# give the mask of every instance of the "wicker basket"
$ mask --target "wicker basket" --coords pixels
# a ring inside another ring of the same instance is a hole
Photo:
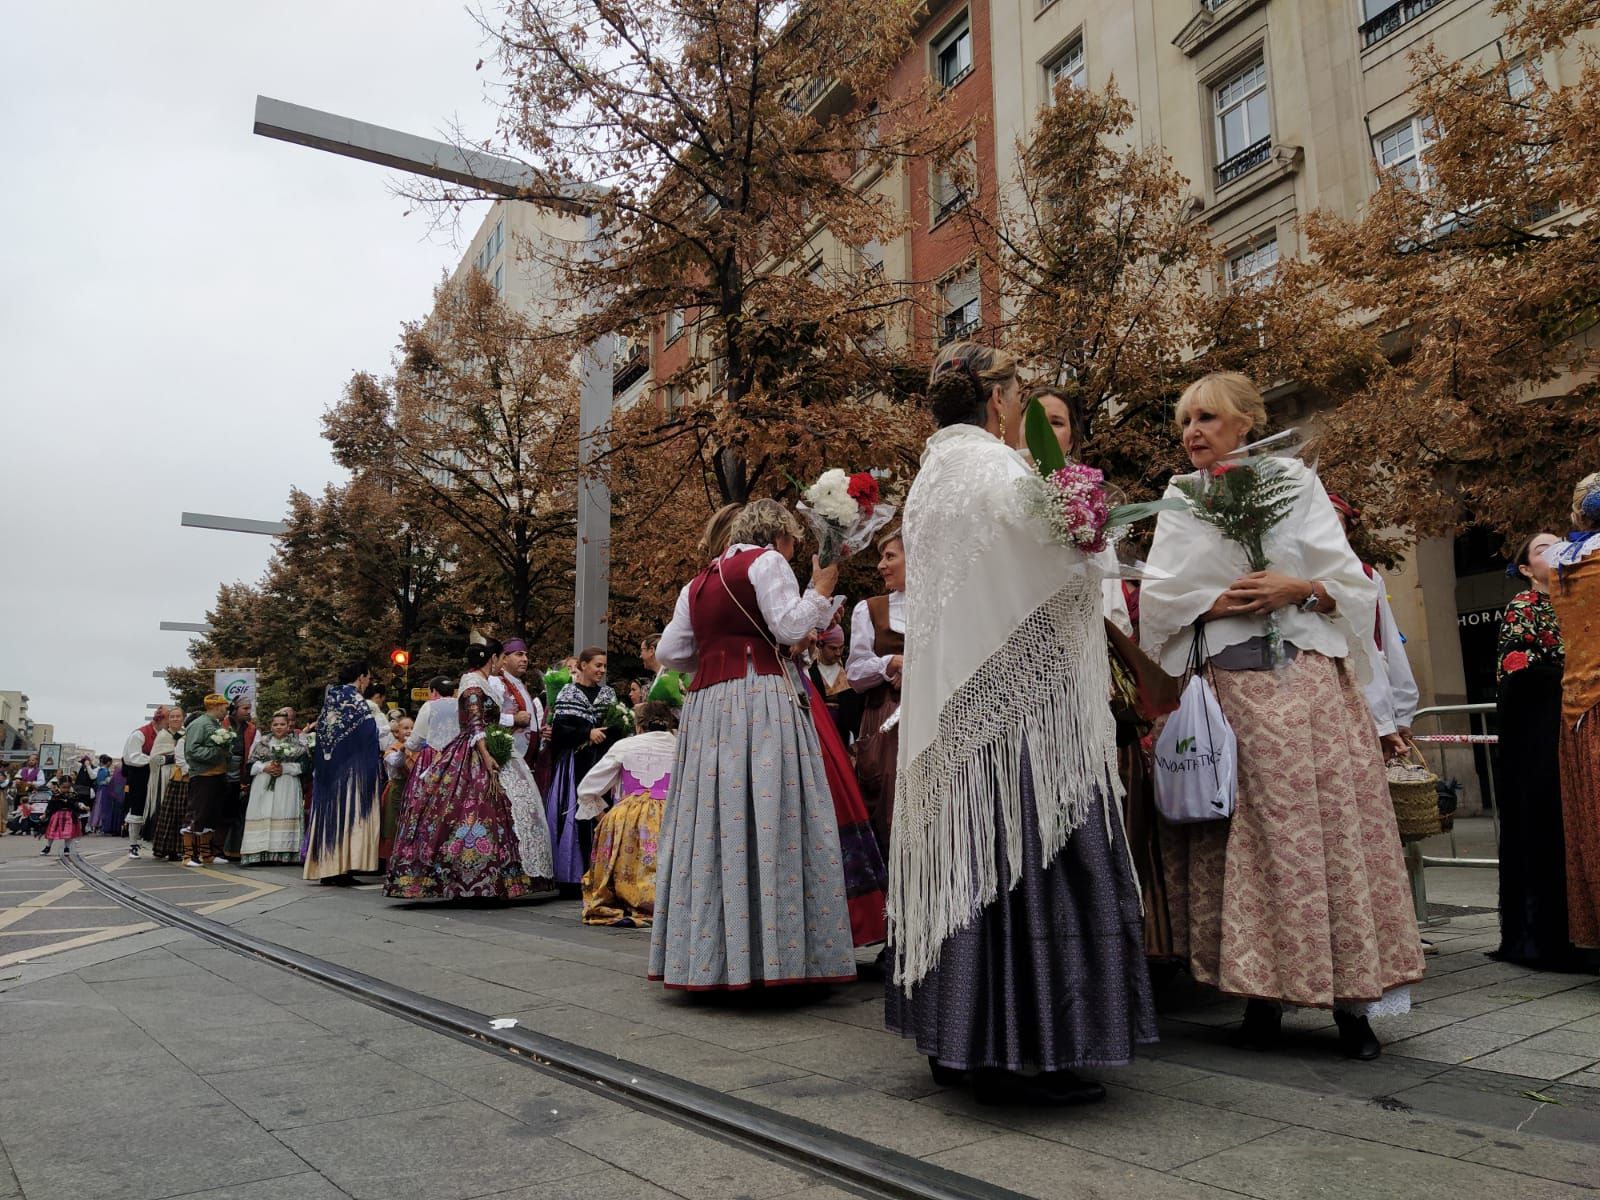
[[[1425,837],[1442,832],[1436,785],[1438,781],[1413,746],[1406,755],[1389,761],[1386,768],[1389,788],[1401,837]]]

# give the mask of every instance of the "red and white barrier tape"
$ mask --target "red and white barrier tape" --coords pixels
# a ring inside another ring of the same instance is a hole
[[[1497,735],[1468,735],[1437,734],[1433,735],[1413,735],[1413,741],[1423,743],[1447,745],[1497,745],[1499,740]]]

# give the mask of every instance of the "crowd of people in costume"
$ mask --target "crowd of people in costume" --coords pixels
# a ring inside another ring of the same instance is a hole
[[[1105,1090],[1076,1071],[1122,1065],[1157,1035],[1150,962],[1182,963],[1197,982],[1244,1001],[1237,1042],[1259,1050],[1277,1047],[1286,1008],[1331,1011],[1345,1056],[1372,1060],[1382,1049],[1372,1022],[1407,1011],[1425,964],[1385,763],[1411,751],[1418,692],[1382,579],[1350,546],[1361,513],[1293,456],[1275,460],[1276,509],[1255,557],[1187,497],[1258,453],[1267,407],[1250,379],[1228,372],[1200,378],[1177,401],[1174,430],[1193,470],[1173,478],[1136,579],[1107,546],[1061,551],[1026,500],[1041,455],[1026,451],[1028,413],[1042,414],[1068,462],[1082,443],[1065,397],[1047,387],[1025,393],[1017,361],[1004,351],[959,341],[940,350],[927,391],[936,425],[900,518],[873,542],[882,591],[845,608],[838,565],[813,558],[803,583],[793,564],[805,530],[790,508],[771,498],[724,506],[700,540],[701,570],[683,586],[662,632],[639,648],[650,677],[613,689],[603,646],[537,673],[521,640],[474,642],[457,678],[437,677],[415,717],[383,712],[364,662],[345,665],[311,723],[281,709],[258,732],[249,707],[209,695],[200,714],[161,711],[131,735],[119,762],[86,763],[88,797],[56,784],[42,814],[45,845],[76,836],[79,819],[182,863],[298,864],[307,880],[340,885],[377,877],[394,900],[572,898],[587,925],[650,929],[647,977],[675,990],[721,991],[848,982],[875,966],[885,981],[885,1023],[927,1057],[935,1080],[994,1102],[1085,1103]],[[1503,958],[1551,969],[1591,968],[1600,930],[1600,479],[1577,484],[1570,534],[1531,536],[1511,566],[1529,585],[1506,609],[1500,644]],[[1181,820],[1158,802],[1152,745],[1199,677],[1229,728],[1234,779],[1223,818]]]

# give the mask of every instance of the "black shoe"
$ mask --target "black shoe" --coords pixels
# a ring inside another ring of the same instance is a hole
[[[1239,1047],[1261,1050],[1272,1050],[1277,1048],[1281,1041],[1282,1009],[1266,1000],[1250,999],[1246,1004],[1242,1023],[1232,1038],[1233,1043]]]
[[[48,856],[51,851],[51,846],[47,843],[41,851],[41,856]]]
[[[1343,1012],[1335,1011],[1334,1016],[1339,1032],[1340,1049],[1344,1057],[1364,1061],[1376,1060],[1381,1054],[1381,1044],[1372,1030],[1366,1017]]]
[[[990,1106],[1018,1105],[1041,1106],[1070,1106],[1096,1102],[1105,1099],[1105,1088],[1099,1083],[1083,1079],[1070,1071],[1058,1071],[1029,1076],[999,1070],[984,1070],[974,1074],[974,1092],[977,1103]]]
[[[966,1082],[966,1072],[940,1064],[937,1059],[930,1056],[928,1060],[932,1077],[935,1083],[942,1087],[957,1087]]]

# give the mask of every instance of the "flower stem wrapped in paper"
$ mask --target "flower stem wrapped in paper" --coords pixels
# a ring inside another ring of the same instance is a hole
[[[840,468],[825,470],[817,481],[803,491],[803,500],[796,506],[819,542],[819,560],[823,567],[840,561],[870,544],[874,534],[894,517],[895,507],[882,501],[876,472],[861,472],[850,476]]]
[[[1168,500],[1139,503],[1119,503],[1122,494],[1115,487],[1105,484],[1101,470],[1067,460],[1040,401],[1031,400],[1024,415],[1024,433],[1039,479],[1019,482],[1025,508],[1046,525],[1054,542],[1078,550],[1087,555],[1096,555],[1115,542],[1129,526],[1165,510],[1183,508],[1182,501]]]

